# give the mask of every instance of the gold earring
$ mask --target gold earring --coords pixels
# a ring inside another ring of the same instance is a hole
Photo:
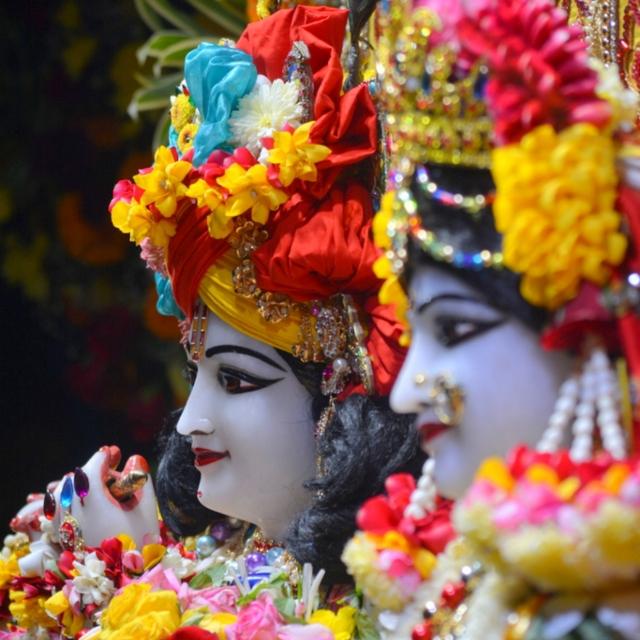
[[[464,392],[462,388],[454,382],[451,376],[447,374],[439,374],[436,377],[429,393],[429,399],[435,413],[439,420],[444,424],[448,426],[456,426],[460,424],[464,411]]]
[[[429,377],[424,374],[425,373],[417,373],[414,377],[414,385],[418,387],[424,385]]]

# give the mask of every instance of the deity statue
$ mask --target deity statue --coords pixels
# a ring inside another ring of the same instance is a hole
[[[153,489],[145,461],[134,456],[120,473],[120,451],[107,446],[28,505],[14,523],[17,533],[7,540],[0,561],[0,604],[14,637],[44,637],[183,639],[315,638],[319,640],[373,637],[339,556],[355,528],[355,513],[364,500],[382,490],[385,477],[399,471],[418,476],[424,460],[410,416],[395,416],[388,407],[388,395],[406,352],[398,343],[402,329],[391,307],[377,300],[382,281],[372,270],[378,254],[371,231],[378,177],[378,116],[368,85],[349,74],[346,90],[341,54],[349,12],[326,7],[297,6],[250,25],[237,42],[203,43],[187,55],[183,81],[172,100],[169,144],[156,150],[153,165],[116,185],[110,208],[112,223],[136,243],[155,278],[161,311],[178,316],[192,379],[190,398],[167,434],[155,484],[162,521],[158,526]]]
[[[640,470],[637,453],[638,316],[640,195],[635,177],[638,160],[636,95],[622,85],[615,64],[606,67],[590,55],[584,31],[548,0],[507,0],[439,3],[423,0],[414,3],[392,2],[381,10],[376,44],[390,145],[389,188],[373,226],[385,254],[374,268],[388,278],[379,295],[407,318],[410,349],[390,397],[397,412],[417,415],[416,425],[428,458],[418,483],[404,474],[389,477],[385,494],[368,501],[358,515],[360,530],[345,549],[344,560],[377,613],[378,626],[384,638],[420,640],[520,640],[610,638],[629,640],[640,637]]]

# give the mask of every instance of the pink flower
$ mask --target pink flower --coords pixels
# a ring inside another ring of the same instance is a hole
[[[507,500],[495,509],[492,518],[493,522],[498,528],[510,530],[515,530],[527,520],[527,509],[521,504],[514,500]]]
[[[287,625],[281,628],[277,635],[277,640],[334,640],[334,635],[329,629],[321,625],[315,624],[309,625]]]
[[[129,573],[139,574],[143,573],[144,569],[144,561],[142,556],[139,551],[133,550],[134,551],[129,551],[123,554],[122,560],[123,566]]]
[[[279,628],[284,622],[268,594],[263,592],[258,598],[239,611],[237,621],[226,630],[227,638],[231,640],[277,640]]]
[[[183,609],[193,609],[204,606],[208,607],[212,612],[220,612],[235,613],[236,609],[236,602],[239,596],[239,592],[236,586],[224,586],[222,587],[211,587],[199,590],[189,589],[180,600]]]

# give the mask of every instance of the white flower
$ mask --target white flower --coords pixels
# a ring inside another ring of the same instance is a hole
[[[172,548],[169,548],[163,557],[161,562],[163,569],[171,569],[178,579],[182,579],[196,572],[196,562],[187,558],[185,558],[176,550]]]
[[[85,557],[83,562],[74,562],[74,568],[78,571],[78,575],[73,579],[73,586],[80,598],[83,606],[94,604],[99,607],[107,603],[115,591],[114,583],[104,575],[106,564],[99,559],[94,551]]]
[[[272,83],[264,76],[259,76],[252,91],[239,101],[238,108],[232,113],[228,123],[232,133],[231,143],[236,146],[246,146],[255,156],[259,154],[261,146],[260,139],[272,135],[274,131],[282,130],[287,123],[295,128],[302,124],[300,119],[303,115],[303,108],[299,101],[298,84],[294,82],[287,82],[277,79]]]

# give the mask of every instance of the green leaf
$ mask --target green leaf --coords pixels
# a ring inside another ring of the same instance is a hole
[[[188,583],[191,588],[198,589],[210,586],[222,586],[226,573],[226,568],[224,564],[216,564],[197,575]]]
[[[288,624],[304,624],[304,621],[295,616],[295,602],[292,598],[284,597],[274,599],[274,605]]]
[[[270,589],[274,587],[278,587],[287,582],[287,578],[286,574],[278,574],[267,581],[261,582],[248,593],[237,600],[238,605],[242,606],[256,600],[262,591]]]
[[[205,34],[203,30],[199,25],[196,20],[186,13],[177,9],[169,0],[146,0],[148,4],[153,10],[178,29],[182,31],[187,35],[195,36],[200,35],[204,36]]]
[[[225,3],[220,0],[213,2],[210,0],[188,0],[189,4],[194,7],[197,11],[227,32],[229,36],[236,37],[242,32],[246,23],[246,18],[238,15],[235,11],[231,10]]]
[[[200,44],[205,39],[201,38],[186,38],[177,43],[172,46],[166,48],[164,52],[159,57],[157,62],[154,66],[154,72],[157,76],[161,76],[161,72],[164,67],[183,68],[186,55]]]
[[[162,21],[158,16],[148,5],[146,0],[134,0],[135,7],[143,22],[153,31],[162,29],[163,25]]]
[[[176,87],[182,79],[182,74],[172,74],[174,75],[164,77],[159,81],[148,87],[143,87],[137,90],[134,94],[127,110],[132,119],[136,119],[139,113],[143,111],[149,111],[163,109],[168,109],[170,105],[170,97],[174,92]]]
[[[153,34],[138,50],[136,54],[139,64],[144,64],[148,57],[158,58],[162,56],[166,49],[175,45],[183,41],[188,38],[182,32],[174,30],[160,30]]]
[[[380,640],[380,636],[375,626],[374,622],[368,614],[358,609],[356,616],[356,622],[357,636],[358,640]]]
[[[170,114],[168,110],[166,110],[156,125],[152,141],[152,149],[155,149],[162,145],[167,145],[168,137],[169,128],[171,123],[170,118]]]

